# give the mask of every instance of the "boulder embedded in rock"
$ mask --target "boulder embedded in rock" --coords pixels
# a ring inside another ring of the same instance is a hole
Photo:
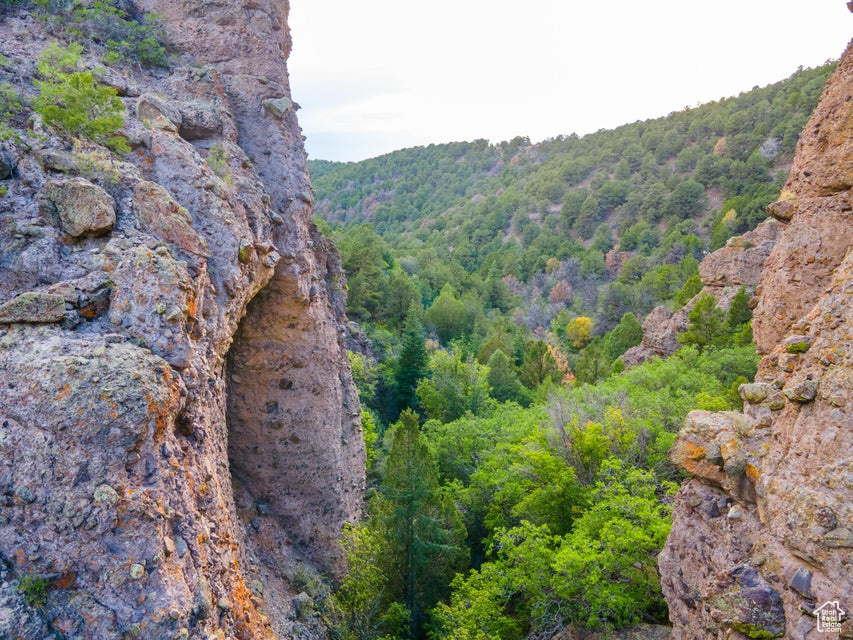
[[[286,97],[279,97],[281,98],[263,100],[262,105],[267,111],[277,118],[283,118],[286,114],[293,106],[292,101]]]
[[[150,125],[166,130],[177,132],[181,128],[182,122],[182,116],[180,110],[167,99],[154,93],[145,93],[139,97],[137,104],[137,118],[143,122],[147,121]]]
[[[191,216],[187,210],[174,200],[170,193],[159,184],[144,180],[135,186],[133,196],[133,207],[140,220],[148,231],[160,239],[180,249],[197,255],[210,256],[206,241],[193,230]]]
[[[73,237],[96,236],[109,232],[116,222],[115,201],[107,192],[83,178],[76,177],[52,181],[46,184],[42,193],[57,214],[63,231]]]
[[[62,296],[41,292],[26,292],[0,306],[0,323],[52,323],[59,322],[65,317],[65,302]]]

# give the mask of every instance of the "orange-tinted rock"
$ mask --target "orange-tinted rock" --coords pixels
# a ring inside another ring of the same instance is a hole
[[[763,354],[755,383],[741,386],[745,414],[699,415],[701,424],[721,427],[697,429],[695,412],[691,414],[671,456],[674,462],[694,475],[676,497],[671,534],[659,560],[664,593],[669,605],[674,638],[775,637],[818,639],[821,635],[810,612],[823,602],[848,598],[853,592],[853,578],[849,566],[853,512],[853,458],[853,310],[853,220],[850,203],[853,132],[850,97],[853,93],[853,45],[846,52],[800,142],[790,177],[780,200],[770,212],[785,225],[762,270],[753,324],[757,344]],[[719,446],[725,477],[713,468],[714,446]],[[853,625],[848,617],[842,624],[841,637],[853,635]],[[711,515],[731,504],[728,518]],[[757,611],[774,615],[755,618]],[[715,510],[701,506],[716,503]]]
[[[164,14],[175,67],[154,72],[136,67],[114,68],[111,82],[140,97],[123,130],[134,152],[110,158],[109,171],[91,179],[109,186],[113,221],[74,226],[59,208],[89,203],[80,197],[56,198],[55,175],[64,142],[47,131],[34,145],[42,150],[17,149],[14,201],[0,234],[3,257],[0,286],[1,317],[0,353],[0,637],[44,638],[53,635],[91,640],[201,638],[325,638],[317,615],[298,619],[292,602],[303,587],[292,583],[294,576],[341,571],[341,526],[359,517],[364,481],[364,451],[358,401],[344,350],[344,281],[336,251],[312,226],[312,195],[295,107],[273,114],[261,107],[266,98],[291,101],[284,61],[289,50],[285,3],[261,1],[239,8],[193,0],[136,2],[136,6]],[[14,59],[35,60],[50,39],[45,26],[23,11],[7,12],[0,21],[1,47]],[[30,574],[50,579],[43,606],[33,607],[18,591],[20,577]],[[22,86],[32,83],[35,63],[16,67]],[[12,229],[33,229],[19,242]],[[104,194],[89,182],[86,194]],[[87,51],[85,65],[99,62]]]
[[[155,182],[143,181],[134,187],[133,198],[134,210],[144,228],[160,239],[173,245],[178,249],[202,256],[210,256],[206,241],[193,229],[191,217],[187,209],[176,202],[165,188]]]

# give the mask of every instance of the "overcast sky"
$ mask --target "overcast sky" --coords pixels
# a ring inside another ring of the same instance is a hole
[[[289,66],[293,98],[303,107],[298,113],[311,159],[359,160],[409,146],[484,138],[496,143],[522,134],[536,141],[562,134],[585,133],[658,116],[784,79],[801,66],[811,67],[839,57],[853,32],[853,17],[842,0],[598,0],[358,0],[291,0],[290,25],[294,44]]]

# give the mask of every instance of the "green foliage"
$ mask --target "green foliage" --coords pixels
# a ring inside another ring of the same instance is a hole
[[[491,396],[501,402],[513,401],[526,406],[529,402],[529,397],[519,379],[517,371],[510,358],[502,349],[497,348],[488,359],[487,382],[491,389]]]
[[[135,60],[144,66],[165,68],[169,66],[165,43],[164,19],[156,13],[145,13],[139,21],[130,16],[118,0],[67,1],[63,0],[35,0],[38,10],[55,28],[63,30],[75,41],[105,46],[107,52],[103,60],[108,64]]]
[[[700,276],[697,273],[686,280],[682,288],[675,297],[675,301],[679,308],[682,307],[700,292],[703,287]]]
[[[463,360],[461,352],[455,348],[452,352],[438,350],[431,355],[429,366],[429,376],[421,380],[417,386],[416,391],[421,406],[429,418],[449,422],[461,417],[468,412],[480,415],[486,414],[494,402],[490,396],[487,378],[487,368],[472,360]]]
[[[562,626],[568,623],[589,628],[620,628],[645,620],[665,621],[667,609],[660,590],[656,568],[656,557],[669,532],[668,508],[657,499],[658,484],[652,475],[642,470],[627,468],[615,460],[603,466],[599,481],[592,492],[592,506],[580,519],[571,535],[564,540],[555,554],[553,564],[552,591],[543,602],[536,602],[532,610],[537,621],[556,609],[562,610],[562,619],[552,621]],[[666,490],[674,494],[673,485],[666,485]],[[553,606],[552,600],[565,605],[559,608]]]
[[[459,575],[453,583],[453,596],[448,604],[439,604],[434,613],[436,638],[487,638],[504,639],[553,635],[566,627],[601,629],[619,628],[644,620],[666,620],[666,608],[660,591],[655,564],[656,556],[669,531],[668,509],[657,497],[660,486],[649,472],[624,467],[619,461],[611,461],[602,467],[600,478],[590,492],[591,506],[579,519],[570,533],[555,536],[549,528],[526,521],[514,528],[498,530],[488,562],[465,577]],[[664,491],[673,492],[671,485],[665,485]]]
[[[77,174],[84,177],[108,190],[117,186],[121,180],[121,175],[110,152],[100,147],[88,148],[75,139],[72,154],[73,171]]]
[[[231,174],[228,162],[229,156],[227,152],[224,148],[221,143],[217,142],[211,146],[205,159],[206,162],[217,176],[221,178],[226,184],[230,184]]]
[[[579,382],[590,383],[594,383],[603,377],[609,372],[612,361],[607,355],[601,336],[596,336],[582,352],[576,363],[575,374]]]
[[[368,223],[355,228],[338,242],[342,257],[342,265],[347,275],[348,312],[353,318],[367,320],[379,314],[385,275],[389,254],[387,246]]]
[[[688,411],[738,409],[737,384],[754,377],[757,362],[745,291],[738,293],[728,313],[702,297],[694,307],[678,353],[625,370],[621,355],[643,337],[640,319],[657,305],[682,306],[702,291],[697,262],[710,250],[757,224],[781,184],[770,172],[790,160],[797,137],[832,67],[799,72],[785,82],[663,118],[584,136],[562,136],[534,145],[524,137],[494,145],[481,141],[409,149],[359,163],[310,162],[319,208],[338,240],[350,283],[349,313],[365,326],[380,363],[353,362],[360,394],[383,422],[394,419],[403,407],[415,406],[428,417],[418,441],[402,455],[397,442],[417,426],[411,413],[390,431],[377,424],[367,430],[377,460],[369,478],[379,486],[367,524],[380,542],[374,565],[379,575],[362,577],[365,594],[383,593],[371,619],[374,636],[394,632],[376,623],[384,612],[411,613],[408,634],[423,635],[427,602],[434,602],[430,638],[487,639],[551,637],[568,627],[609,630],[637,622],[666,620],[653,562],[668,529],[669,480],[679,477],[667,455]],[[426,508],[415,556],[432,558],[435,575],[407,583],[398,561],[412,556],[395,545],[406,539],[403,503]],[[435,461],[415,470],[410,458],[431,459],[416,449],[423,444]],[[406,482],[411,501],[388,489]],[[442,347],[426,337],[418,318],[441,340]],[[446,557],[428,555],[445,544]],[[589,320],[568,330],[573,318]]]
[[[443,345],[461,337],[473,345],[488,335],[497,315],[509,317],[530,335],[546,331],[560,312],[591,317],[600,336],[613,328],[628,311],[640,318],[656,306],[673,300],[693,272],[681,264],[723,244],[731,235],[753,228],[764,215],[763,208],[780,190],[768,168],[789,162],[799,130],[807,119],[833,66],[800,71],[784,82],[660,118],[583,136],[561,136],[533,145],[524,138],[492,145],[483,140],[407,149],[357,163],[309,162],[319,211],[344,240],[368,220],[386,245],[369,286],[360,289],[376,297],[369,303],[353,283],[350,312],[357,319],[398,331],[411,300],[433,305],[446,285],[453,286],[454,296],[443,295],[433,312]],[[642,255],[644,268],[622,277],[620,266],[625,254],[604,255],[614,248]],[[388,295],[397,291],[406,292],[396,309],[397,323],[385,317]],[[393,288],[388,284],[395,259],[406,273]],[[731,228],[722,219],[730,207],[738,212]],[[721,196],[725,209],[715,210]]]
[[[15,136],[14,132],[10,125],[13,115],[21,110],[23,105],[21,96],[19,96],[13,86],[7,83],[0,83],[0,142],[11,139]]]
[[[483,513],[483,524],[488,532],[518,525],[525,521],[540,525],[548,525],[551,531],[564,534],[570,530],[576,514],[583,506],[584,498],[574,470],[546,442],[542,430],[534,430],[530,437],[518,443],[504,444],[496,448],[471,477],[471,507]]]
[[[442,344],[448,344],[453,340],[460,337],[471,328],[473,320],[466,305],[457,297],[458,293],[454,287],[448,283],[444,285],[439,295],[424,314],[425,319],[435,330]]]
[[[371,640],[398,637],[410,617],[404,606],[391,600],[388,591],[388,578],[381,569],[384,542],[380,534],[369,526],[357,526],[346,524],[343,532],[342,545],[348,561],[349,572],[334,595],[326,601],[322,612],[331,636],[335,640]]]
[[[642,326],[633,313],[627,312],[622,318],[617,326],[604,337],[602,346],[605,354],[611,361],[617,358],[630,348],[639,344],[643,337],[643,331]]]
[[[417,317],[416,311],[411,309],[403,329],[401,351],[395,367],[394,376],[397,406],[401,408],[417,406],[416,389],[419,381],[428,375],[428,356],[424,345],[425,337],[423,328]]]
[[[410,630],[416,633],[424,623],[426,615],[446,593],[452,576],[467,565],[468,553],[463,543],[466,535],[460,515],[450,495],[439,487],[435,462],[419,429],[417,415],[406,410],[392,429],[392,442],[379,492],[371,502],[372,522],[381,536],[382,556],[378,564],[387,580],[389,593],[411,613]]]
[[[46,125],[53,126],[70,135],[83,137],[104,145],[116,152],[126,152],[130,150],[126,140],[117,135],[123,124],[126,112],[123,104],[113,88],[96,84],[93,73],[89,71],[76,71],[80,64],[82,47],[74,42],[63,48],[54,43],[45,49],[40,58],[39,73],[45,79],[34,81],[41,93],[34,102],[34,108],[43,118]]]
[[[563,376],[549,347],[542,339],[529,342],[525,350],[519,376],[521,382],[529,389],[534,389],[547,381],[558,383],[562,380]]]
[[[741,287],[732,300],[727,315],[727,323],[729,330],[735,331],[742,325],[750,321],[752,317],[752,310],[749,304],[749,295],[744,287]]]
[[[726,312],[720,309],[715,298],[708,294],[704,294],[697,301],[694,306],[688,314],[689,324],[687,331],[678,335],[679,343],[687,345],[695,345],[701,349],[711,345],[718,341],[725,333],[728,327],[726,320]]]
[[[31,607],[42,608],[46,605],[49,582],[47,578],[33,574],[27,574],[22,576],[19,580],[17,589]]]
[[[366,456],[365,464],[368,474],[372,471],[379,457],[379,430],[373,415],[368,411],[363,408],[361,412],[362,430]]]

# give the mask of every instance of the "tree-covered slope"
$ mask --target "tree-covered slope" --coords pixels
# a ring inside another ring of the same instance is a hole
[[[752,228],[765,216],[765,206],[776,198],[791,161],[799,132],[814,107],[834,63],[815,69],[801,69],[784,81],[692,109],[580,137],[562,136],[533,145],[524,137],[494,145],[482,140],[407,149],[357,163],[309,162],[319,216],[335,229],[350,281],[350,313],[358,320],[399,327],[409,302],[418,295],[423,306],[429,307],[449,283],[460,299],[468,296],[469,327],[494,308],[502,314],[516,308],[516,320],[531,329],[549,329],[558,316],[560,327],[577,315],[593,318],[595,334],[611,330],[627,310],[640,317],[659,304],[672,304],[704,254],[722,246],[729,237]],[[416,294],[404,287],[403,299],[391,300],[403,279],[398,267],[411,278]]]
[[[337,240],[348,280],[348,313],[365,328],[371,346],[349,355],[362,404],[368,454],[369,497],[366,520],[346,532],[345,545],[353,571],[321,606],[334,638],[410,638],[513,640],[574,636],[576,629],[609,631],[642,622],[665,623],[667,616],[654,561],[669,531],[672,482],[679,477],[666,454],[690,409],[725,410],[740,408],[739,385],[754,376],[757,357],[751,331],[750,291],[742,286],[722,308],[711,294],[699,295],[698,261],[733,235],[754,227],[778,194],[799,134],[833,66],[817,69],[801,71],[782,83],[663,118],[580,137],[562,137],[534,145],[521,138],[495,145],[479,141],[404,150],[359,163],[311,162],[321,223]],[[625,372],[620,356],[643,337],[639,319],[655,305],[680,307],[693,298],[677,341],[683,346],[667,360],[652,359]]]
[[[349,225],[367,221],[396,248],[413,253],[425,246],[444,250],[471,272],[496,261],[512,272],[512,260],[502,254],[522,252],[519,276],[530,275],[541,264],[529,253],[552,254],[569,251],[571,240],[590,240],[604,221],[626,250],[660,243],[665,232],[684,220],[694,221],[699,236],[720,247],[726,236],[753,226],[763,215],[763,206],[774,196],[790,162],[798,134],[813,109],[834,64],[800,71],[782,82],[668,116],[583,136],[560,136],[532,146],[524,137],[494,145],[481,140],[406,149],[357,163],[339,163],[317,160],[309,163],[317,198],[317,214],[329,222]],[[736,213],[724,222],[720,219],[732,208]],[[708,214],[721,214],[707,221]]]

